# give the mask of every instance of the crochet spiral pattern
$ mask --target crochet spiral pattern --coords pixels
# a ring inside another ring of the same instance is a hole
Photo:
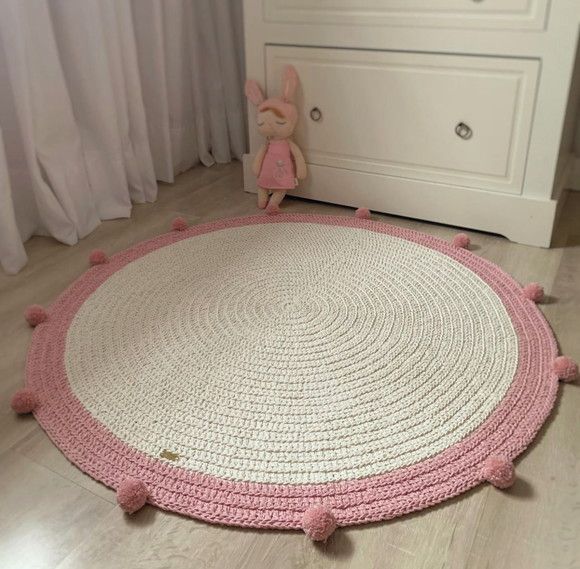
[[[123,491],[129,479],[143,484],[142,501],[208,521],[244,526],[294,529],[302,527],[306,512],[321,502],[339,526],[390,518],[432,505],[485,481],[482,468],[489,456],[500,455],[511,461],[526,448],[552,408],[559,380],[552,365],[558,354],[553,334],[537,307],[522,294],[522,287],[497,267],[466,250],[425,235],[364,219],[282,214],[235,219],[173,231],[114,256],[87,271],[48,310],[50,317],[35,329],[28,360],[26,386],[38,396],[37,419],[69,459],[98,480]]]

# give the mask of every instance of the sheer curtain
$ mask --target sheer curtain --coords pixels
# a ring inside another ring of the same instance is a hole
[[[94,229],[102,220],[130,216],[131,204],[156,200],[157,180],[171,182],[176,174],[199,162],[208,165],[241,157],[245,149],[241,9],[239,0],[0,0],[0,261],[6,272],[15,273],[27,263],[23,242],[34,234],[49,235],[71,246]]]

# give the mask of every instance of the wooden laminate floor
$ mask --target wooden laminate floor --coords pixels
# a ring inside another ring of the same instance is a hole
[[[167,230],[172,217],[183,215],[191,224],[255,212],[255,197],[241,191],[241,168],[239,164],[194,169],[180,176],[174,185],[161,185],[158,203],[135,206],[132,219],[106,222],[74,248],[37,236],[28,242],[29,264],[18,276],[0,275],[0,569],[105,569],[118,568],[225,569],[372,568],[567,569],[580,568],[580,385],[563,385],[555,412],[532,448],[516,463],[519,479],[512,490],[504,493],[485,485],[434,508],[390,522],[339,530],[326,545],[315,546],[299,532],[270,532],[217,527],[147,507],[130,519],[115,505],[115,493],[81,473],[62,456],[31,417],[17,418],[8,407],[11,394],[21,385],[30,332],[21,315],[29,303],[48,304],[87,267],[87,254],[96,246],[113,253]],[[564,353],[580,361],[580,193],[569,194],[557,232],[555,248],[546,250],[518,245],[499,237],[471,232],[477,253],[499,265],[522,282],[541,281],[552,298],[542,308],[554,328]],[[285,204],[286,211],[353,215],[350,209],[289,199]],[[396,225],[413,228],[444,238],[451,238],[456,229],[399,218],[381,217]]]

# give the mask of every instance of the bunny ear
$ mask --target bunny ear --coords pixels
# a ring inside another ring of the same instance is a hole
[[[257,106],[264,101],[264,96],[262,91],[260,87],[256,81],[252,80],[247,80],[245,84],[245,93],[246,97],[250,100],[250,102]]]
[[[283,77],[283,86],[282,91],[283,95],[283,99],[288,102],[293,102],[294,98],[298,85],[298,75],[296,69],[292,65],[288,65],[284,68]]]

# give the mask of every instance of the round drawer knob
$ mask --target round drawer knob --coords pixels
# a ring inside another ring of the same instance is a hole
[[[456,134],[461,138],[465,140],[472,138],[473,134],[473,130],[466,124],[462,122],[459,122],[455,128],[455,130]]]
[[[315,107],[311,109],[310,113],[310,117],[313,121],[317,122],[321,120],[322,116],[322,114],[319,108]]]

